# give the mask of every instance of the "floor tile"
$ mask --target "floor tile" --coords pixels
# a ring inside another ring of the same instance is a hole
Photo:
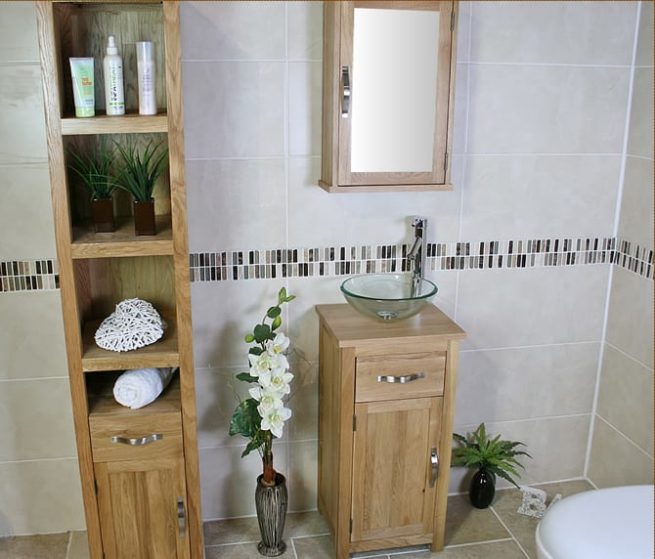
[[[293,544],[295,548],[297,559],[333,559],[335,554],[332,536],[326,535],[327,536],[307,537],[298,537],[293,539]],[[388,559],[388,555],[384,553],[368,552],[364,552],[353,555],[359,559]]]
[[[397,559],[505,559],[525,559],[525,556],[515,542],[511,540],[506,541],[457,546],[444,549],[442,552],[436,553],[422,552],[399,555]],[[391,556],[391,559],[396,559],[396,556]]]
[[[329,529],[321,514],[317,511],[307,511],[309,512],[293,513],[287,515],[284,534],[284,538],[293,538],[301,536],[313,536],[326,535],[329,533]]]
[[[221,545],[206,547],[205,559],[261,559],[262,556],[258,552],[256,543],[245,543],[243,544]],[[278,557],[282,559],[294,559],[294,553],[289,541],[286,542],[288,546],[286,552]]]
[[[89,552],[87,532],[85,531],[76,531],[71,533],[71,539],[68,554],[66,559],[89,559]]]
[[[20,536],[0,538],[0,559],[66,559],[66,553],[68,545],[69,533],[27,536]]]
[[[469,543],[509,538],[510,536],[491,510],[474,508],[470,503],[467,495],[455,495],[448,498],[446,525],[445,544],[449,545]]]
[[[513,535],[532,559],[536,559],[535,532],[539,520],[534,518],[516,513],[522,498],[520,491],[516,489],[498,491],[492,507],[499,516]],[[538,488],[548,492],[548,503],[558,493],[564,497],[594,488],[586,480],[576,480],[567,482],[539,485]]]

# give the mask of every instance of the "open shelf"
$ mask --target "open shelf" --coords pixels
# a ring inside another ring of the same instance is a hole
[[[178,367],[180,362],[178,350],[176,323],[170,319],[161,339],[153,344],[138,349],[126,352],[116,352],[102,349],[97,346],[94,339],[95,333],[101,322],[97,320],[84,325],[83,334],[82,369],[86,372],[109,371],[120,369],[132,369],[152,367]]]
[[[179,373],[175,372],[169,384],[154,402],[140,409],[133,410],[123,406],[116,402],[113,396],[113,385],[123,371],[101,375],[93,375],[87,376],[87,386],[89,413],[89,417],[96,416],[112,416],[130,418],[162,413],[181,412],[180,387]]]
[[[123,116],[115,116],[99,115],[87,118],[66,117],[61,119],[61,125],[62,135],[91,135],[114,134],[159,133],[168,133],[168,119],[166,113],[150,116],[144,116],[137,114],[127,114]]]
[[[132,218],[117,218],[117,228],[115,232],[98,234],[93,231],[92,226],[74,228],[71,254],[74,259],[114,257],[173,255],[173,241],[171,221],[171,216],[167,216],[157,216],[156,221],[157,234],[153,236],[135,236],[134,231],[134,223]]]

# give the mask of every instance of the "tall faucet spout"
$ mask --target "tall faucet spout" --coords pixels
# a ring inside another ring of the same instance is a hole
[[[407,256],[411,266],[412,273],[411,298],[420,294],[421,283],[424,276],[426,257],[427,235],[426,236],[427,222],[427,218],[424,217],[414,216],[411,224],[414,229],[414,240]]]

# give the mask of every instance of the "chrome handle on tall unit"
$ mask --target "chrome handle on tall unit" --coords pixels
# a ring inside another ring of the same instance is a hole
[[[431,473],[430,480],[430,487],[434,487],[438,476],[439,468],[439,463],[438,452],[436,448],[432,448],[430,456]]]
[[[186,516],[184,504],[184,499],[180,496],[177,500],[177,515],[178,521],[179,533],[182,537],[186,531]]]
[[[341,114],[342,118],[348,118],[350,109],[351,99],[351,90],[350,81],[349,66],[342,66],[341,76],[342,86],[342,107]]]
[[[421,372],[411,374],[399,376],[389,375],[381,375],[377,376],[377,382],[384,383],[396,383],[403,384],[415,381],[420,379],[425,378],[425,373]]]
[[[111,442],[117,444],[123,444],[133,446],[143,446],[154,442],[163,439],[163,434],[154,433],[149,435],[141,437],[134,438],[130,438],[119,436],[111,436]]]

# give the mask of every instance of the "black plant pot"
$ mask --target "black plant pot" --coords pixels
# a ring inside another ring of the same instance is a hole
[[[496,479],[494,474],[482,468],[476,472],[471,480],[469,491],[469,495],[471,503],[474,507],[481,509],[485,509],[492,503],[495,493],[495,483]]]

